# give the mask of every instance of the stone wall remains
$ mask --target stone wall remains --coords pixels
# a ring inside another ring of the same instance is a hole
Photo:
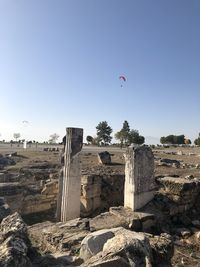
[[[123,193],[124,189],[124,175],[113,174],[105,177],[98,175],[83,175],[81,178],[81,194],[80,198],[81,210],[81,216],[91,216],[100,212],[108,210],[112,206],[118,206],[123,205],[123,201],[124,197]],[[31,189],[30,186],[28,187],[17,182],[5,183],[0,183],[0,197],[4,197],[5,201],[10,207],[13,212],[17,211],[21,214],[24,215],[46,211],[55,211],[56,207],[58,192],[58,179],[46,183],[42,190]]]

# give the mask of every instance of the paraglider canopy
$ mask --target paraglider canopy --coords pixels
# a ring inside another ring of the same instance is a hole
[[[119,79],[121,79],[125,81],[126,81],[126,80],[125,76],[119,76]]]
[[[122,81],[123,81],[121,85],[122,88],[123,86],[123,82],[126,82],[126,77],[122,75],[118,77],[120,78],[119,79]]]

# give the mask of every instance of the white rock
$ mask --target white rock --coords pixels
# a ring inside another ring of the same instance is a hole
[[[88,235],[83,239],[81,243],[80,256],[84,261],[95,255],[99,252],[102,251],[104,245],[107,241],[109,239],[115,236],[112,230],[113,229],[104,229],[92,233]]]

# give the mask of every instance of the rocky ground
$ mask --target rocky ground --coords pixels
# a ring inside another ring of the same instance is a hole
[[[37,214],[36,222],[43,222],[39,224],[34,224],[27,229],[26,236],[22,241],[18,240],[21,235],[3,235],[1,239],[1,247],[4,252],[1,259],[9,258],[6,253],[11,244],[16,244],[17,237],[17,253],[24,256],[20,265],[0,265],[1,266],[70,266],[105,266],[100,262],[106,262],[107,266],[129,266],[127,262],[134,262],[142,266],[159,266],[155,254],[159,259],[164,253],[165,265],[160,266],[169,266],[170,257],[172,260],[172,266],[200,266],[200,209],[198,205],[200,190],[200,148],[157,148],[153,150],[155,158],[155,175],[158,187],[155,199],[142,211],[152,214],[158,219],[157,226],[157,234],[153,226],[149,231],[147,225],[153,220],[148,219],[148,224],[144,222],[136,213],[131,227],[121,214],[116,217],[116,211],[111,210],[96,219],[84,219],[78,222],[71,222],[72,225],[55,224],[53,214]],[[15,154],[4,155],[7,151],[2,150],[0,158],[1,173],[0,179],[4,179],[3,172],[7,173],[11,183],[16,183],[24,184],[35,190],[41,190],[41,182],[52,178],[57,180],[60,166],[60,155],[58,151],[19,151]],[[82,174],[96,174],[104,177],[114,174],[124,175],[124,164],[123,151],[111,152],[111,165],[99,165],[96,152],[81,152]],[[80,253],[87,255],[82,246],[88,246],[84,238],[95,240],[95,236],[89,236],[98,230],[120,228],[116,230],[105,230],[103,235],[107,236],[102,245],[91,257],[83,256],[86,263],[79,257]],[[10,210],[2,200],[0,215],[1,219],[9,214]],[[138,241],[144,249],[137,246],[141,261],[140,263],[137,255],[131,254]],[[123,244],[123,253],[115,244]],[[174,256],[172,258],[172,240],[174,244]],[[130,235],[135,235],[132,237],[133,243],[128,239]],[[155,249],[156,243],[160,244],[159,249]],[[31,217],[25,219],[28,224]],[[161,236],[162,232],[166,232],[166,236]],[[142,234],[133,234],[137,231]],[[145,235],[140,232],[149,232]],[[125,218],[131,218],[126,214]],[[122,265],[113,265],[116,259],[116,264]],[[33,217],[30,222],[34,222]]]

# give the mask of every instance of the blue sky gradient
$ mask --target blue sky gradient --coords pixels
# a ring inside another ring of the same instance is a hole
[[[13,132],[20,132],[23,138],[42,141],[49,139],[50,134],[56,132],[62,137],[65,133],[65,127],[83,127],[85,135],[95,135],[96,131],[95,127],[101,121],[106,120],[116,133],[121,128],[124,120],[128,120],[131,128],[138,129],[142,135],[159,138],[164,135],[173,134],[184,134],[189,138],[194,139],[200,131],[199,121],[200,111],[199,99],[200,95],[200,0],[151,0],[44,0],[0,0],[0,86],[1,106],[0,127],[1,139],[13,139]],[[120,75],[125,75],[127,79],[121,88]],[[29,124],[24,127],[22,120],[28,120]]]

